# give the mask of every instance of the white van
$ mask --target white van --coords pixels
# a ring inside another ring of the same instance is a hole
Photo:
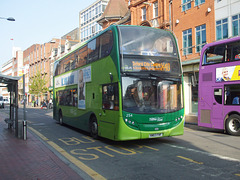
[[[4,103],[5,105],[10,104],[9,98],[7,97],[3,97]]]
[[[3,97],[4,96],[0,95],[0,108],[4,108],[4,102]]]

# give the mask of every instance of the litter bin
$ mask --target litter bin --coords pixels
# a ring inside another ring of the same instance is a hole
[[[23,138],[23,121],[22,120],[18,120],[18,138],[21,139]]]

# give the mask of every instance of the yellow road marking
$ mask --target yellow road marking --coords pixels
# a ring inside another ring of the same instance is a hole
[[[28,128],[32,131],[42,139],[45,141],[46,141],[50,140],[43,135],[31,127],[28,126]]]
[[[32,131],[42,139],[45,141],[52,147],[61,154],[67,159],[74,164],[79,168],[82,170],[94,179],[102,180],[106,180],[106,178],[105,178],[101,175],[89,167],[79,160],[68,153],[63,149],[55,143],[51,141],[39,132],[31,127],[28,126],[28,128]]]
[[[178,157],[185,160],[198,164],[203,164],[203,162],[199,162],[192,160],[192,159],[181,156],[176,156]]]
[[[236,176],[240,176],[240,174],[235,174]]]

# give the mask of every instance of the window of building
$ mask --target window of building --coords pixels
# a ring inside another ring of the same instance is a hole
[[[106,8],[106,5],[102,5],[102,12],[104,12]]]
[[[240,14],[233,16],[232,17],[232,35],[235,36],[240,35]]]
[[[96,15],[98,15],[99,14],[98,7],[97,5],[95,8]]]
[[[205,45],[206,41],[206,26],[205,24],[197,27],[196,28],[196,51],[197,53],[201,51],[202,47]]]
[[[158,2],[154,2],[153,5],[153,18],[159,17],[158,16]]]
[[[183,31],[183,55],[187,55],[192,53],[192,29],[188,29],[188,30]]]
[[[223,39],[228,38],[228,19],[226,18],[221,20],[216,21],[216,40],[220,40]]]
[[[145,21],[146,19],[146,7],[143,7],[142,10],[142,21]]]
[[[195,6],[199,6],[201,4],[205,3],[205,0],[195,0]]]
[[[182,11],[187,11],[185,10],[191,9],[191,4],[192,0],[182,0],[182,5],[181,3],[182,9]]]

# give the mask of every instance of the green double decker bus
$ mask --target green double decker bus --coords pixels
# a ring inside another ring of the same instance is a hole
[[[183,134],[184,122],[183,89],[183,80],[182,71],[179,53],[175,37],[170,31],[147,27],[136,26],[112,25],[99,34],[70,52],[54,63],[53,117],[61,124],[66,124],[88,132],[95,138],[99,136],[117,141],[152,138],[181,135]]]

